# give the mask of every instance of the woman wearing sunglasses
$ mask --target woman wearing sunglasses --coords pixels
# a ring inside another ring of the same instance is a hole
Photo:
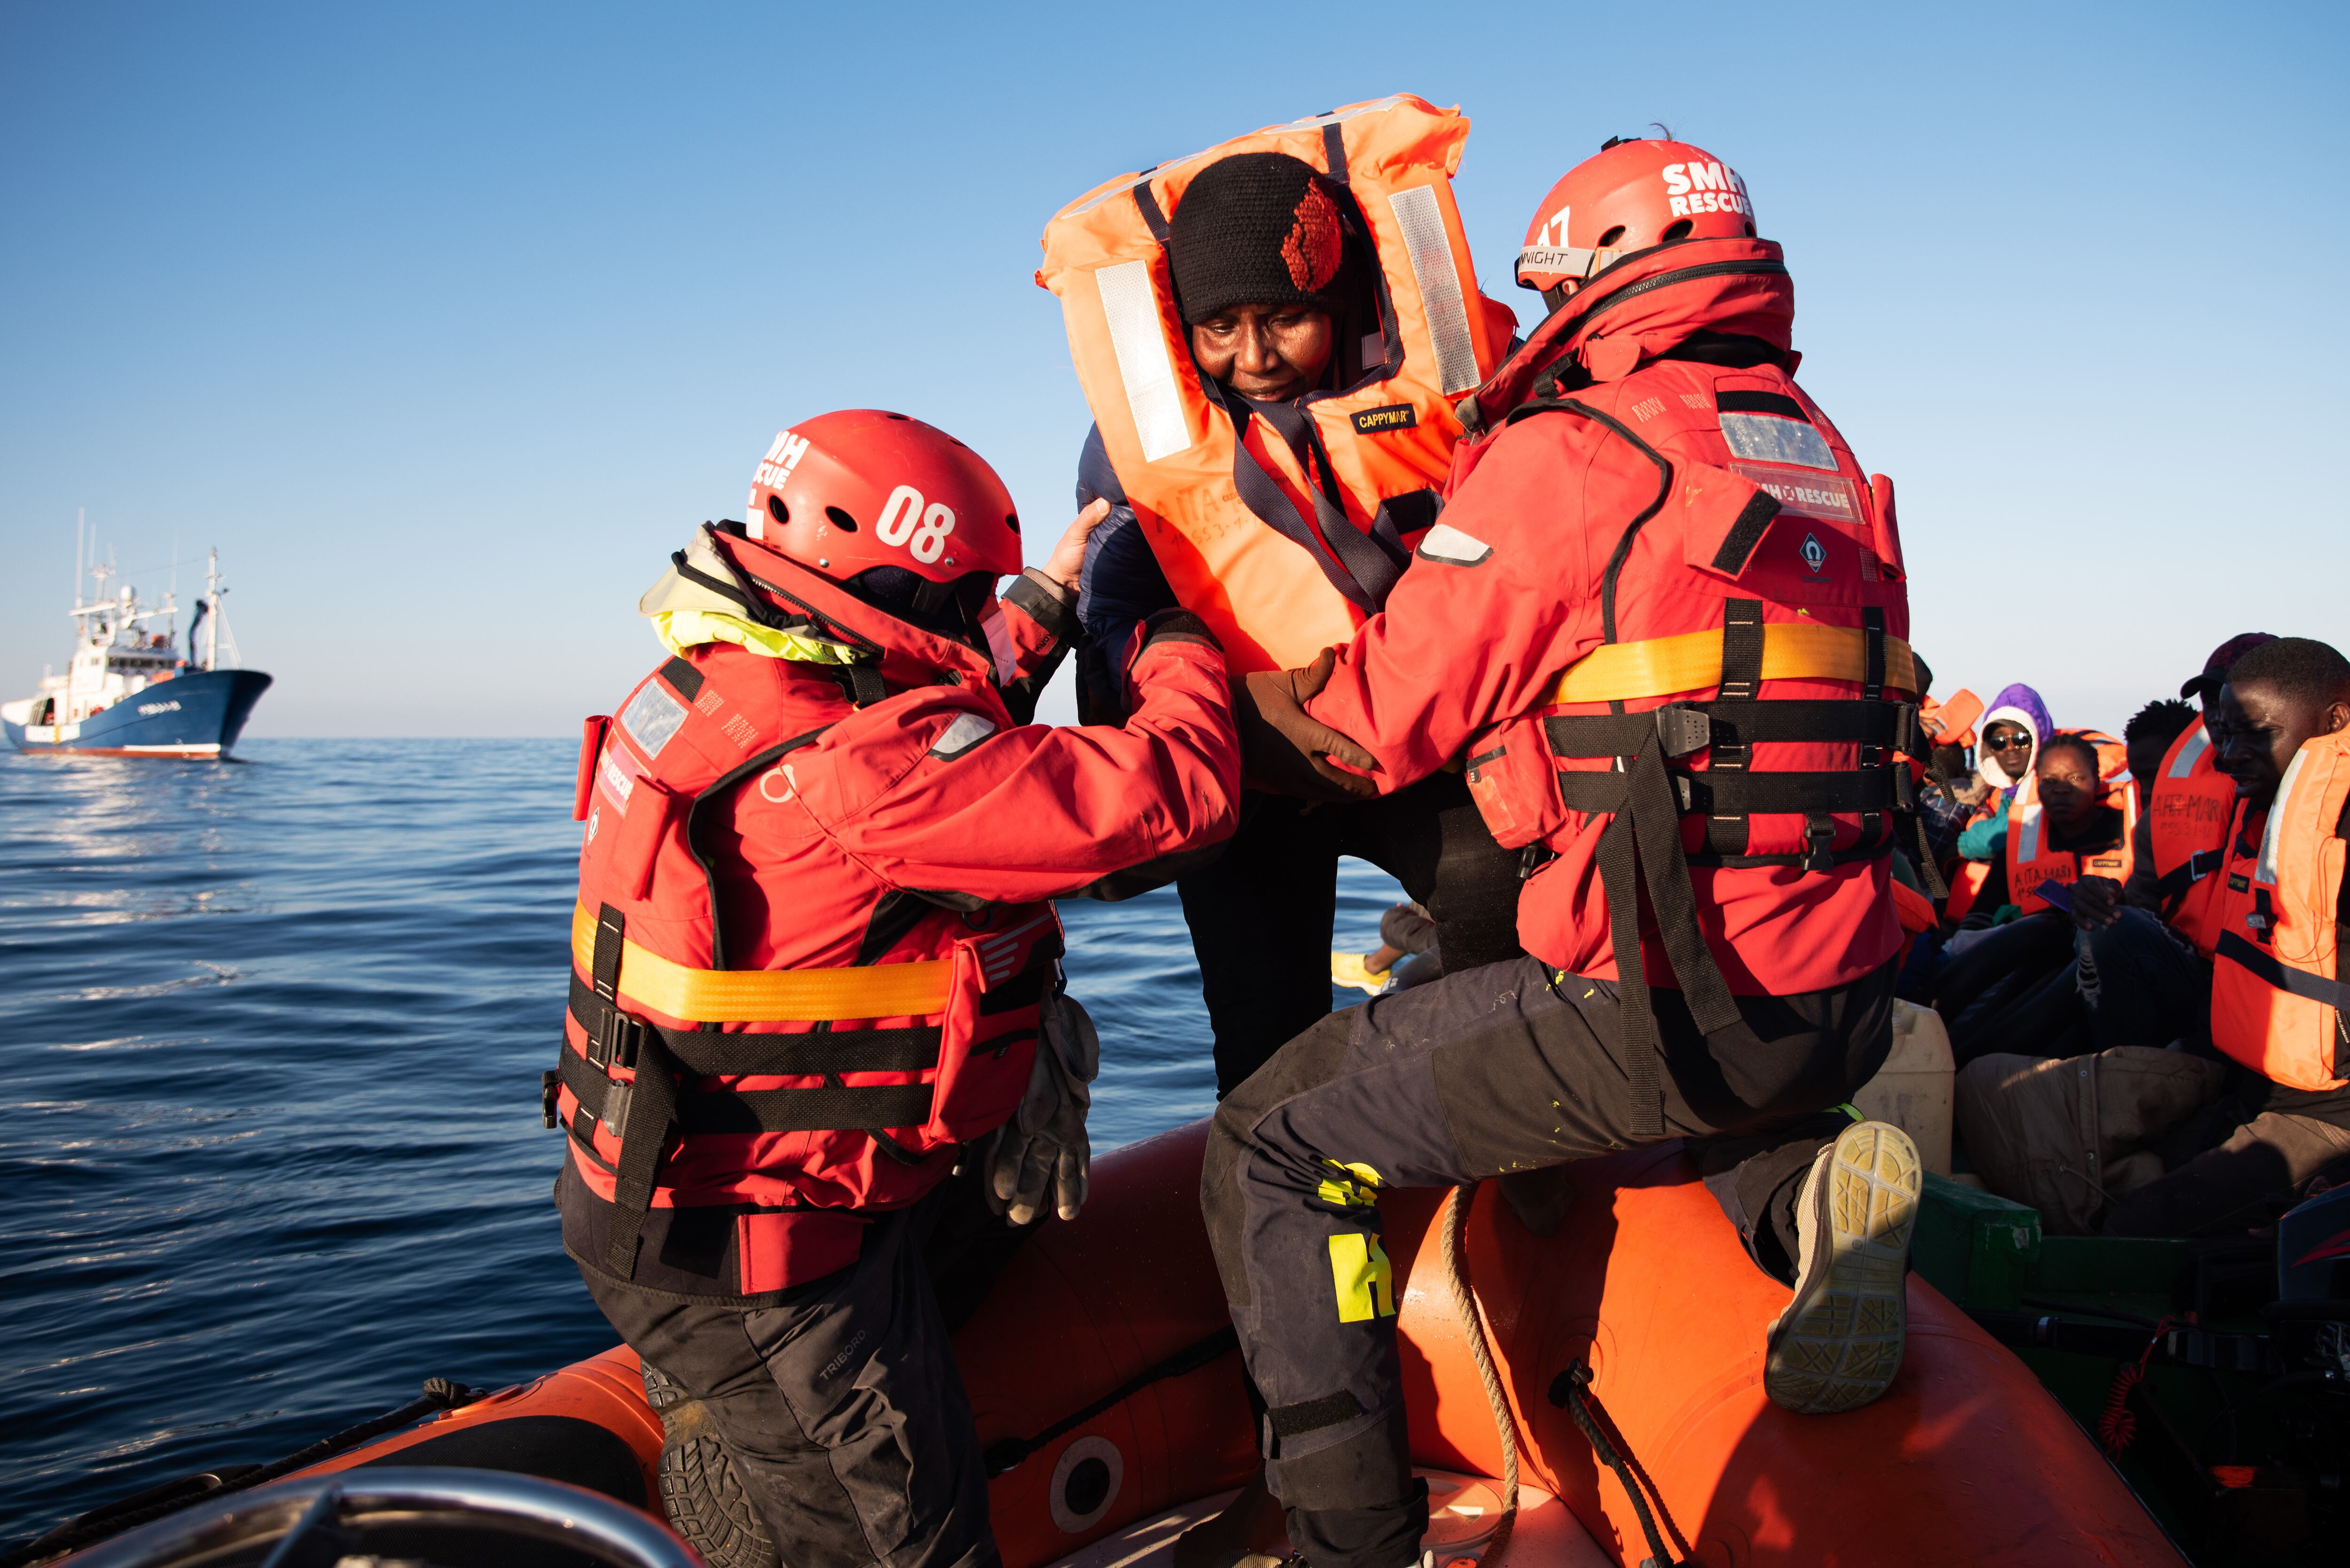
[[[1975,908],[1991,913],[2006,902],[2004,852],[2008,808],[2020,782],[2031,774],[2039,749],[2054,732],[2045,703],[2033,688],[2018,683],[1999,692],[1981,725],[1975,775],[1981,792],[1969,824],[1959,836],[1960,861],[1948,876],[1951,892],[1945,909],[1946,922],[1955,925]]]

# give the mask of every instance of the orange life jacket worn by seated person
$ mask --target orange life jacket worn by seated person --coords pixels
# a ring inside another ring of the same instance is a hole
[[[740,1293],[771,1292],[847,1265],[858,1256],[864,1221],[852,1211],[908,1206],[949,1175],[960,1145],[999,1127],[1016,1107],[1032,1071],[1041,1000],[1057,978],[1063,935],[1052,904],[990,905],[964,913],[916,901],[872,911],[857,965],[800,970],[732,969],[749,950],[784,946],[810,916],[782,899],[769,903],[766,933],[722,927],[714,845],[737,791],[775,802],[903,751],[901,712],[935,691],[926,682],[811,727],[780,692],[771,660],[722,643],[669,660],[634,690],[616,720],[588,720],[575,814],[588,823],[572,934],[573,970],[559,1068],[546,1075],[547,1125],[566,1127],[577,1177],[612,1209],[602,1268],[622,1280],[640,1276],[639,1242],[650,1211],[697,1209],[727,1224]],[[777,557],[762,557],[761,571],[791,574],[795,595],[849,625],[863,609],[828,581]],[[960,684],[993,722],[970,719],[971,744],[1011,724],[976,653]]]
[[[2267,818],[2256,861],[2230,863],[2219,894],[2220,932],[2215,944],[2211,1022],[2213,1043],[2227,1055],[2285,1087],[2318,1091],[2339,1088],[2345,1008],[2350,1005],[2350,988],[2342,983],[2336,931],[2346,846],[2339,834],[2350,793],[2350,731],[2314,738],[2303,744],[2284,774]]]
[[[2137,802],[2123,743],[2099,731],[2057,731],[2089,742],[2096,748],[2099,777],[2106,788],[2101,805],[2117,807],[2123,815],[2122,842],[2113,849],[2083,856],[2052,847],[2045,815],[2036,794],[2036,770],[2025,773],[2011,805],[2006,842],[2008,899],[2027,915],[2054,908],[2034,890],[2046,882],[2071,883],[2086,875],[2126,883],[2134,860],[2132,836],[2137,823]]]
[[[2182,732],[2169,747],[2155,779],[2147,810],[2155,873],[2162,897],[2164,918],[2207,958],[2212,955],[2220,935],[2220,879],[2215,874],[2224,867],[2236,805],[2236,781],[2217,767],[2218,750],[2200,721]]]
[[[1514,314],[1479,295],[1468,241],[1450,186],[1470,127],[1466,119],[1407,94],[1257,130],[1191,157],[1109,181],[1063,210],[1046,225],[1037,281],[1061,299],[1075,366],[1117,477],[1180,603],[1210,623],[1234,672],[1303,666],[1376,614],[1434,515],[1461,425],[1451,404],[1502,360],[1513,337]],[[1193,176],[1224,156],[1281,151],[1325,171],[1355,199],[1348,221],[1374,252],[1380,332],[1363,343],[1367,365],[1350,385],[1284,405],[1252,405],[1222,389],[1197,368],[1170,276],[1168,221]]]

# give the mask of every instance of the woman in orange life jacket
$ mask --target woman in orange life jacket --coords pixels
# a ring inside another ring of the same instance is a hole
[[[2282,1026],[2258,1007],[2257,985],[2215,988],[2211,1033],[2233,1067],[2230,1087],[2218,1102],[2158,1145],[2168,1174],[2118,1201],[2105,1221],[2107,1234],[2149,1236],[2237,1235],[2265,1223],[2322,1175],[2340,1181],[2350,1168],[2350,1049],[2336,1006],[2326,1059],[2302,1064],[2291,1051],[2278,1058],[2302,1067],[2306,1087],[2273,1080],[2248,1064],[2262,1060],[2263,1032]],[[2292,979],[2262,960],[2272,952],[2259,939],[2272,931],[2273,914],[2262,902],[2282,877],[2307,885],[2326,875],[2324,845],[2350,831],[2340,807],[2332,822],[2301,823],[2296,838],[2305,863],[2276,865],[2271,815],[2293,809],[2280,789],[2306,744],[2350,730],[2350,662],[2328,644],[2284,637],[2241,654],[2230,670],[2213,714],[2221,767],[2236,783],[2238,796],[2222,873],[2220,961],[2270,970],[2269,984]],[[2333,900],[2337,936],[2350,915],[2350,879],[2344,879]]]
[[[1515,1177],[1619,1149],[1690,1137],[1698,1170],[1760,1265],[1793,1287],[1778,1320],[1755,1325],[1767,1395],[1784,1408],[1821,1416],[1877,1398],[1899,1366],[1907,1323],[1900,1282],[1920,1174],[1900,1130],[1832,1110],[1874,1075],[1889,1049],[1898,926],[1887,865],[1906,813],[1917,690],[1890,480],[1868,475],[1793,376],[1793,289],[1778,245],[1757,238],[1743,186],[1718,158],[1683,143],[1615,140],[1561,180],[1530,223],[1519,280],[1544,293],[1553,313],[1473,397],[1444,513],[1387,603],[1351,639],[1306,711],[1376,756],[1382,790],[1404,790],[1467,749],[1476,796],[1500,839],[1555,850],[1517,900],[1523,958],[1448,971],[1430,983],[1318,1021],[1219,1106],[1201,1178],[1209,1232],[1250,1372],[1264,1399],[1268,1476],[1310,1568],[1399,1568],[1419,1560],[1428,1504],[1408,1465],[1393,1274],[1377,1231],[1379,1193],[1493,1177],[1528,1199]]]
[[[1992,925],[2007,902],[2004,847],[2008,808],[2023,778],[2030,773],[2039,747],[2055,732],[2045,703],[2034,689],[2018,682],[2001,691],[1983,717],[1977,755],[1976,782],[1981,793],[1970,792],[1971,813],[1957,838],[1957,858],[1947,874],[1950,893],[1945,904],[1945,923],[1960,930],[1945,948],[1952,958],[1964,951],[1971,939],[1963,934]]]
[[[639,605],[671,654],[608,719],[589,720],[577,814],[587,822],[563,1055],[546,1085],[547,1124],[569,1134],[557,1194],[565,1246],[613,1327],[686,1399],[700,1401],[772,1545],[793,1568],[984,1568],[994,1562],[981,1452],[923,1256],[993,1222],[949,1205],[961,1162],[1014,1225],[1077,1210],[1086,1184],[1085,1111],[1097,1058],[1089,1023],[1062,993],[1060,927],[1051,901],[1152,858],[1211,844],[1232,831],[1240,767],[1222,651],[1198,618],[1174,610],[1137,627],[1121,666],[1127,722],[1070,731],[1025,722],[1073,628],[1068,587],[1097,508],[1082,514],[1047,561],[996,597],[996,580],[1022,566],[1017,517],[997,474],[959,441],[904,415],[850,410],[782,431],[754,480],[746,522],[705,525]]]
[[[1446,967],[1474,966],[1517,953],[1513,919],[1523,857],[1494,844],[1457,772],[1438,773],[1410,790],[1380,798],[1353,776],[1306,759],[1347,744],[1280,702],[1265,711],[1295,727],[1294,744],[1270,733],[1246,701],[1240,714],[1251,784],[1238,832],[1218,855],[1177,879],[1212,1030],[1218,1096],[1230,1093],[1281,1045],[1332,1009],[1331,951],[1336,862],[1350,855],[1386,869],[1431,914]],[[1167,221],[1173,281],[1199,373],[1217,385],[1228,407],[1237,402],[1275,429],[1302,398],[1360,379],[1363,340],[1381,328],[1372,286],[1377,264],[1345,190],[1299,159],[1270,151],[1226,156],[1194,175]],[[1097,427],[1080,455],[1078,504],[1109,501],[1114,510],[1087,545],[1077,610],[1094,649],[1115,654],[1138,619],[1179,602],[1131,510]],[[1099,657],[1080,653],[1081,719],[1111,711]],[[1335,228],[1305,221],[1318,213],[1341,219]],[[1309,672],[1300,696],[1318,689]]]

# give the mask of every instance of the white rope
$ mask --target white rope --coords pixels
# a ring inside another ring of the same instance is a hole
[[[1519,1457],[1514,1419],[1491,1355],[1486,1324],[1463,1271],[1465,1231],[1478,1183],[1471,1182],[1453,1188],[1441,1239],[1441,1261],[1458,1315],[1467,1334],[1469,1345],[1486,1393],[1501,1444],[1503,1455],[1503,1509],[1478,1560],[1479,1568],[1497,1568],[1513,1534],[1518,1509]]]

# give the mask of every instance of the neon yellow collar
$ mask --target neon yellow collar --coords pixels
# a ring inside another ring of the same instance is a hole
[[[868,661],[868,656],[847,646],[793,632],[761,626],[738,617],[715,610],[685,608],[656,612],[649,618],[658,639],[673,654],[682,654],[687,648],[722,641],[733,643],[761,656],[816,664],[850,665]]]

